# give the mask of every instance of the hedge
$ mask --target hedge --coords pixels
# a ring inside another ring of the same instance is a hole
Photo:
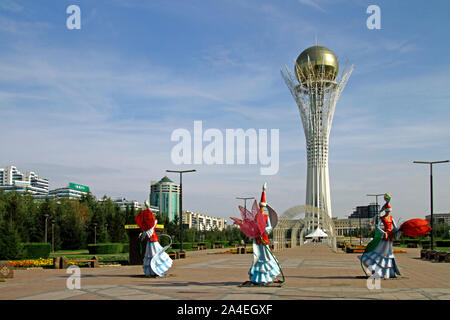
[[[404,243],[407,244],[413,243],[415,244],[419,244],[420,242],[420,240],[418,239],[405,239]]]
[[[31,259],[42,258],[47,259],[49,255],[51,250],[51,246],[50,243],[24,243],[24,249],[25,257]]]
[[[99,243],[97,244],[88,244],[88,248],[89,254],[115,254],[122,253],[123,249],[123,244],[121,243]]]
[[[194,243],[194,245],[203,245],[208,249],[212,249],[212,242],[210,241],[204,241],[202,242]]]
[[[450,247],[450,240],[440,240],[436,241],[436,246],[439,247]]]
[[[188,250],[192,249],[193,246],[197,245],[197,243],[191,242],[184,242],[183,240],[183,250]],[[173,243],[171,247],[174,249],[178,249],[180,248],[180,244],[178,241],[177,243]]]
[[[229,245],[230,241],[214,241],[214,244],[221,244],[225,246]]]

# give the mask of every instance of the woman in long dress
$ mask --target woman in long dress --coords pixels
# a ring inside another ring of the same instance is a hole
[[[150,210],[148,201],[145,202],[146,208],[142,213],[146,220],[146,225],[151,226],[150,229],[143,231],[141,235],[141,239],[143,242],[146,238],[148,239],[146,249],[143,266],[143,269],[146,277],[155,277],[159,276],[162,277],[169,270],[172,265],[172,260],[165,251],[168,247],[163,248],[160,244],[157,236],[155,232],[155,228],[157,224],[157,220],[155,218],[153,214]]]
[[[366,274],[370,274],[385,279],[394,278],[400,274],[399,270],[397,266],[393,252],[393,240],[395,233],[399,230],[391,214],[391,207],[388,202],[384,207],[385,215],[379,219],[377,227],[378,231],[381,233],[381,237],[373,250],[369,251],[358,257],[360,259],[363,266],[366,270]],[[383,224],[384,229],[380,228]]]
[[[269,240],[268,236],[272,231],[272,226],[268,214],[265,212],[266,202],[265,196],[266,184],[264,184],[260,205],[261,210],[263,213],[266,224],[265,232],[263,234],[260,239],[253,239],[253,263],[249,271],[250,281],[255,284],[262,285],[273,282],[276,277],[280,274],[280,269],[277,262],[271,252],[268,246],[269,244]]]

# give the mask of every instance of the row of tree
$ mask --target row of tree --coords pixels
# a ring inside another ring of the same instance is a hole
[[[53,199],[37,200],[27,193],[23,194],[12,192],[6,192],[0,191],[0,259],[19,259],[24,257],[23,243],[34,242],[45,242],[54,243],[54,250],[74,250],[87,248],[87,244],[107,242],[128,242],[128,236],[124,226],[128,224],[134,224],[137,213],[133,207],[123,210],[109,198],[105,196],[99,201],[90,193],[77,200],[61,199],[57,200]],[[239,229],[233,228],[220,231],[216,230],[200,232],[193,230],[184,230],[183,241],[189,242],[202,241],[239,241],[244,238]],[[169,222],[166,217],[157,215],[158,223],[166,225],[164,233],[170,234],[174,242],[179,242],[179,222],[177,216],[174,221]]]

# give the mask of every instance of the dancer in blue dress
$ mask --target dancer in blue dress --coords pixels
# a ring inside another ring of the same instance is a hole
[[[143,231],[141,235],[141,239],[143,242],[146,238],[148,239],[146,249],[143,266],[144,273],[148,277],[163,277],[172,265],[172,260],[165,251],[166,251],[170,244],[163,248],[159,243],[158,238],[155,232],[157,221],[150,209],[150,205],[148,201],[145,201],[146,209],[139,212],[136,221]]]
[[[266,285],[274,281],[276,277],[280,274],[280,268],[276,259],[270,250],[269,245],[269,240],[268,235],[272,232],[273,228],[268,214],[265,210],[267,206],[265,192],[266,188],[266,184],[264,184],[260,203],[260,209],[263,214],[266,225],[264,232],[261,237],[253,240],[253,263],[248,273],[249,273],[250,280],[253,284]]]
[[[385,196],[386,203],[381,210],[385,210],[385,215],[379,219],[377,226],[376,235],[373,240],[366,249],[364,254],[357,257],[361,260],[361,264],[366,275],[371,275],[386,279],[395,278],[400,275],[393,252],[393,239],[395,235],[399,230],[391,214],[391,207],[389,203],[390,199],[388,192]],[[384,230],[380,227],[383,223]]]

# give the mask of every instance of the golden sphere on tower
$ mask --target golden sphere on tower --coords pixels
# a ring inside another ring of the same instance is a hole
[[[304,86],[308,86],[308,80],[317,81],[325,80],[324,85],[327,86],[326,82],[335,80],[338,74],[339,66],[336,55],[329,49],[323,46],[319,46],[315,45],[304,50],[297,58],[295,66],[295,72],[298,82]]]

